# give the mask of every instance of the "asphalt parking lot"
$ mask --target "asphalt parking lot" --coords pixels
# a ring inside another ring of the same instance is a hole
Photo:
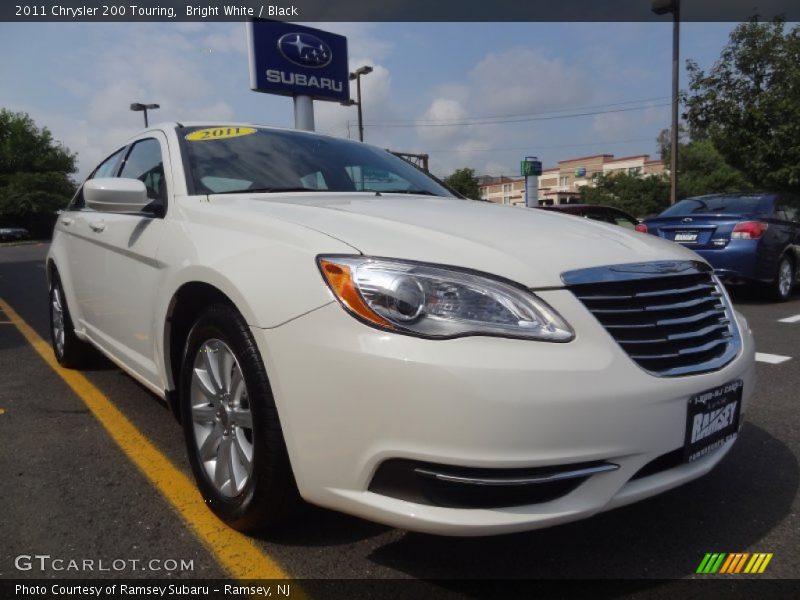
[[[770,304],[744,293],[734,293],[734,301],[754,329],[759,353],[758,386],[737,445],[720,466],[706,477],[655,498],[583,521],[535,532],[486,538],[443,538],[401,531],[309,506],[289,527],[256,537],[248,551],[262,555],[271,575],[298,578],[411,578],[421,580],[456,580],[472,578],[621,578],[650,580],[705,577],[694,573],[707,552],[774,553],[763,577],[800,579],[800,530],[798,486],[800,482],[800,292],[787,304]],[[0,312],[0,505],[0,578],[90,577],[222,578],[231,576],[231,548],[242,540],[215,542],[219,526],[208,520],[201,536],[178,516],[168,477],[157,484],[143,474],[64,377],[46,363],[9,313]],[[87,381],[117,408],[133,429],[148,439],[163,461],[191,478],[180,429],[162,402],[109,362],[99,357],[91,369],[82,372]],[[0,299],[41,338],[48,339],[48,308],[44,268],[45,244],[0,247]],[[122,570],[73,572],[34,565],[27,571],[15,567],[16,556],[37,554],[69,559],[142,561]],[[204,509],[199,493],[185,502]],[[191,561],[192,569],[168,568],[182,561]]]

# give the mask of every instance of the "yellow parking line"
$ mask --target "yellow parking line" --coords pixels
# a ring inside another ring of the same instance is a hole
[[[273,560],[261,551],[251,539],[228,527],[216,518],[205,505],[203,499],[192,481],[172,464],[127,418],[104,394],[79,372],[62,368],[56,360],[49,343],[45,341],[0,297],[0,308],[42,358],[69,386],[83,401],[124,453],[163,495],[190,528],[205,544],[231,576],[238,579],[282,579],[289,578],[288,574]]]

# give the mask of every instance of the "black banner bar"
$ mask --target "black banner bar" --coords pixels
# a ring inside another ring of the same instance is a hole
[[[112,600],[139,600],[159,598],[188,598],[192,600],[252,600],[260,598],[275,600],[448,600],[460,598],[496,598],[506,600],[517,598],[591,598],[595,600],[610,598],[639,598],[672,600],[676,598],[724,598],[728,600],[796,600],[800,595],[800,581],[767,579],[756,576],[737,575],[722,577],[707,576],[696,579],[666,580],[649,579],[633,580],[595,579],[577,580],[446,580],[385,579],[343,580],[331,579],[238,581],[230,580],[149,579],[129,580],[93,579],[0,580],[0,595],[2,599],[79,600],[93,599]]]
[[[190,2],[186,0],[43,0],[33,1],[5,0],[0,4],[0,22],[125,22],[242,21],[251,17],[302,22],[344,22],[351,21],[374,22],[510,22],[514,21],[565,22],[670,22],[671,14],[654,14],[651,0],[511,0],[401,0],[366,2],[362,0],[211,0]],[[780,16],[789,21],[800,21],[800,3],[796,0],[682,0],[680,10],[681,22],[741,22],[757,16],[763,22]]]

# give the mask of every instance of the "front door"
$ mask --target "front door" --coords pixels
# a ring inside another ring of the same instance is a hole
[[[118,177],[137,179],[144,182],[152,202],[140,213],[128,214],[88,211],[81,213],[86,220],[86,227],[94,248],[88,293],[91,297],[92,310],[86,324],[87,333],[111,355],[121,360],[145,380],[159,389],[164,389],[156,364],[156,325],[155,308],[157,292],[162,281],[163,267],[155,257],[164,229],[164,221],[172,183],[169,178],[170,169],[164,169],[164,161],[169,159],[166,138],[161,133],[148,133],[148,137],[131,144]]]

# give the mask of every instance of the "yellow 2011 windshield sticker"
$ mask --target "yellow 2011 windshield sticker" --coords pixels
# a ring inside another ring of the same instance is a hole
[[[255,133],[257,129],[250,127],[216,127],[198,130],[190,133],[185,136],[186,141],[199,141],[225,139],[249,135]]]

